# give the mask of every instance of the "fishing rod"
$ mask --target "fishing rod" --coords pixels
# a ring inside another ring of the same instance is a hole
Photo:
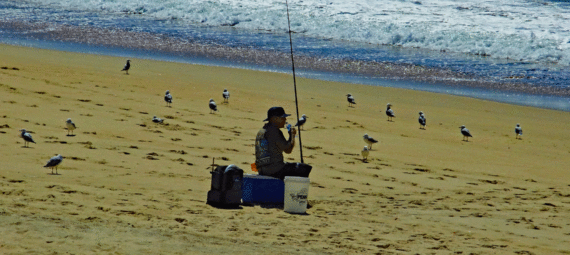
[[[291,58],[294,87],[295,99],[296,106],[297,120],[299,120],[299,111],[297,95],[296,81],[295,68],[293,50],[290,21],[289,13],[288,0],[286,0],[287,13],[288,25],[288,31],[290,42]],[[298,136],[299,134],[299,139],[300,153],[301,163],[304,163],[303,155],[302,150],[301,130],[299,125]]]

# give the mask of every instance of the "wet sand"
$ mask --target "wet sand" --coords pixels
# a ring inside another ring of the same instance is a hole
[[[254,140],[269,107],[279,105],[294,115],[295,107],[291,75],[135,59],[128,76],[121,71],[127,58],[70,53],[0,45],[0,144],[2,148],[0,182],[0,251],[4,254],[112,254],[216,254],[233,252],[239,254],[329,254],[570,254],[570,182],[567,177],[570,166],[570,134],[567,130],[570,114],[566,112],[511,105],[433,93],[303,79],[297,79],[300,113],[309,117],[302,133],[305,161],[313,166],[307,215],[288,214],[279,208],[248,206],[230,210],[214,208],[206,204],[206,194],[210,187],[209,164],[235,164],[251,175],[249,164],[254,161]],[[366,162],[360,156],[365,132],[377,140]],[[65,157],[56,175],[42,165],[58,153]],[[24,128],[30,132],[36,143],[25,147],[18,130]],[[464,143],[458,128],[465,124],[474,136]],[[419,110],[426,114],[428,127],[422,131],[417,120]],[[387,103],[392,103],[396,116],[391,123],[384,112]],[[64,123],[70,117],[78,127],[70,137]],[[515,140],[515,123],[520,123],[524,131],[523,140]],[[167,107],[162,97],[167,89],[173,96],[173,107]],[[207,104],[211,97],[217,102],[219,111],[211,115]],[[285,156],[290,161],[300,161],[298,143],[292,154]],[[222,103],[222,92],[225,87],[231,92],[229,103]],[[355,97],[357,105],[348,108],[347,92]],[[162,125],[150,121],[154,115],[165,120]]]
[[[11,44],[10,38],[14,39],[16,44],[49,49],[92,52],[98,54],[122,55],[129,54],[144,54],[151,53],[155,57],[168,58],[160,60],[171,61],[170,57],[183,62],[199,59],[207,64],[214,62],[223,65],[230,63],[242,66],[237,68],[265,68],[281,70],[289,70],[291,65],[289,43],[285,50],[267,49],[234,44],[232,40],[219,42],[218,38],[211,41],[205,38],[184,39],[166,34],[126,30],[110,25],[111,29],[104,29],[84,24],[80,26],[59,24],[51,22],[32,22],[8,20],[0,20],[0,29],[7,33],[7,43]],[[295,56],[295,66],[298,71],[316,74],[345,75],[344,79],[358,79],[363,77],[374,81],[383,80],[400,81],[405,80],[434,85],[429,91],[440,92],[436,89],[447,90],[480,89],[508,93],[513,96],[520,93],[537,97],[550,96],[565,98],[570,97],[570,89],[554,75],[551,79],[544,79],[543,74],[533,73],[537,69],[547,68],[526,66],[526,72],[515,75],[509,72],[502,75],[486,73],[474,70],[465,72],[453,67],[437,67],[426,63],[418,64],[406,63],[399,60],[379,56],[373,60],[354,58],[350,56],[334,57],[296,51]],[[453,58],[453,53],[435,52],[416,48],[409,52],[404,48],[375,45],[396,55],[403,54],[424,55],[426,60],[433,58],[435,54]],[[568,102],[563,100],[563,106],[554,103],[546,104],[548,108],[568,110]],[[492,66],[511,65],[498,60]],[[282,37],[282,42],[289,41],[287,35],[273,35]],[[232,27],[227,30],[219,30],[223,33],[232,32]],[[372,45],[359,45],[366,48]],[[535,79],[543,80],[542,84]],[[540,102],[546,101],[543,97]],[[422,90],[426,89],[424,84]]]

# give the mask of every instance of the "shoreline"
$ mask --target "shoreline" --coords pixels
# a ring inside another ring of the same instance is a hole
[[[212,157],[219,164],[235,164],[251,175],[249,165],[254,159],[254,140],[269,107],[279,105],[294,116],[295,104],[291,86],[291,75],[230,68],[196,65],[131,58],[132,67],[127,76],[121,70],[126,58],[0,45],[0,90],[0,144],[10,152],[0,155],[4,170],[0,176],[1,232],[4,236],[3,251],[8,254],[35,253],[134,253],[145,254],[280,253],[311,254],[386,253],[532,253],[539,254],[570,253],[566,239],[570,233],[570,186],[567,177],[570,166],[570,135],[566,131],[570,116],[565,112],[420,91],[298,78],[299,110],[309,117],[302,132],[305,162],[313,166],[307,215],[286,214],[282,209],[248,205],[235,210],[221,210],[205,204],[210,185]],[[380,141],[370,153],[368,163],[361,160],[364,132]],[[42,167],[54,153],[65,157],[57,175]],[[25,148],[17,131],[22,128],[29,130],[37,143]],[[76,122],[75,136],[68,136],[64,128],[67,117]],[[384,111],[387,103],[392,103],[396,116],[393,122],[386,121]],[[460,125],[466,125],[474,136],[467,142],[461,142]],[[428,127],[421,131],[416,117],[419,111],[426,113]],[[520,123],[525,133],[522,140],[514,140],[514,125]],[[218,103],[219,111],[211,115],[207,105],[210,97]],[[297,147],[284,157],[290,162],[300,161]],[[174,97],[172,107],[166,107],[163,97],[167,89]],[[231,92],[230,103],[222,104],[222,92],[225,87]],[[347,107],[346,93],[351,93],[357,101],[356,107]],[[153,115],[166,120],[162,125],[150,122]]]
[[[161,34],[128,31],[120,29],[115,30],[78,27],[67,25],[45,24],[30,24],[23,22],[4,22],[0,24],[9,35],[3,42],[55,50],[64,50],[82,53],[122,56],[129,55],[135,57],[195,64],[200,64],[250,69],[265,71],[290,72],[290,58],[287,53],[239,46],[234,47],[190,41]],[[448,68],[440,68],[414,64],[396,63],[399,61],[367,61],[346,58],[332,59],[297,53],[295,57],[296,69],[307,78],[331,80],[360,84],[364,83],[375,86],[382,86],[382,84],[405,84],[403,88],[411,87],[425,91],[467,96],[501,102],[567,111],[570,111],[570,89],[558,86],[538,85],[521,81],[537,79],[531,74],[513,75],[502,77],[468,74]],[[28,35],[17,34],[21,30],[35,31]],[[53,26],[46,32],[45,26],[49,26]],[[509,63],[496,62],[500,66]],[[21,37],[32,36],[27,39]]]
[[[326,81],[343,82],[354,84],[363,84],[371,86],[389,87],[407,89],[473,98],[517,105],[535,107],[570,112],[570,98],[559,95],[559,92],[549,92],[543,95],[538,92],[536,87],[521,85],[509,85],[516,90],[492,89],[483,83],[471,82],[467,85],[436,83],[428,79],[423,81],[400,79],[394,79],[396,74],[391,74],[386,77],[367,77],[360,74],[338,73],[327,71],[316,71],[297,69],[297,75],[302,78],[315,79]],[[288,74],[291,70],[276,66],[272,67],[240,62],[236,63],[204,57],[187,57],[176,55],[170,53],[150,52],[143,50],[92,46],[79,43],[65,42],[33,41],[18,39],[10,41],[12,43],[0,43],[13,46],[26,47],[69,52],[109,56],[114,57],[125,57],[129,56],[142,59],[211,66],[233,68],[266,72],[272,72]],[[420,77],[422,72],[430,72],[425,70],[416,74]],[[550,88],[538,88],[544,92]],[[525,93],[530,90],[537,94]],[[456,78],[448,78],[453,81]]]

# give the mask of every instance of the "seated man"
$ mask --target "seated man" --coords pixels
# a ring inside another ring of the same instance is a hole
[[[283,152],[290,154],[295,144],[295,136],[297,132],[295,128],[291,128],[289,132],[289,138],[287,141],[283,134],[279,129],[284,127],[286,123],[286,117],[290,116],[288,113],[287,115],[282,107],[271,107],[267,113],[267,118],[263,121],[268,121],[257,134],[255,146],[256,152],[256,166],[259,174],[283,179],[288,176],[308,177],[313,166],[301,163],[284,163]]]

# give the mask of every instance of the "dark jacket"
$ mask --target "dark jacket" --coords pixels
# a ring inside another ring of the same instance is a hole
[[[256,164],[259,174],[264,175],[273,175],[283,168],[284,164],[283,152],[291,153],[294,145],[291,140],[291,135],[287,141],[282,132],[274,125],[270,123],[266,123],[257,133],[255,146],[256,156]]]

